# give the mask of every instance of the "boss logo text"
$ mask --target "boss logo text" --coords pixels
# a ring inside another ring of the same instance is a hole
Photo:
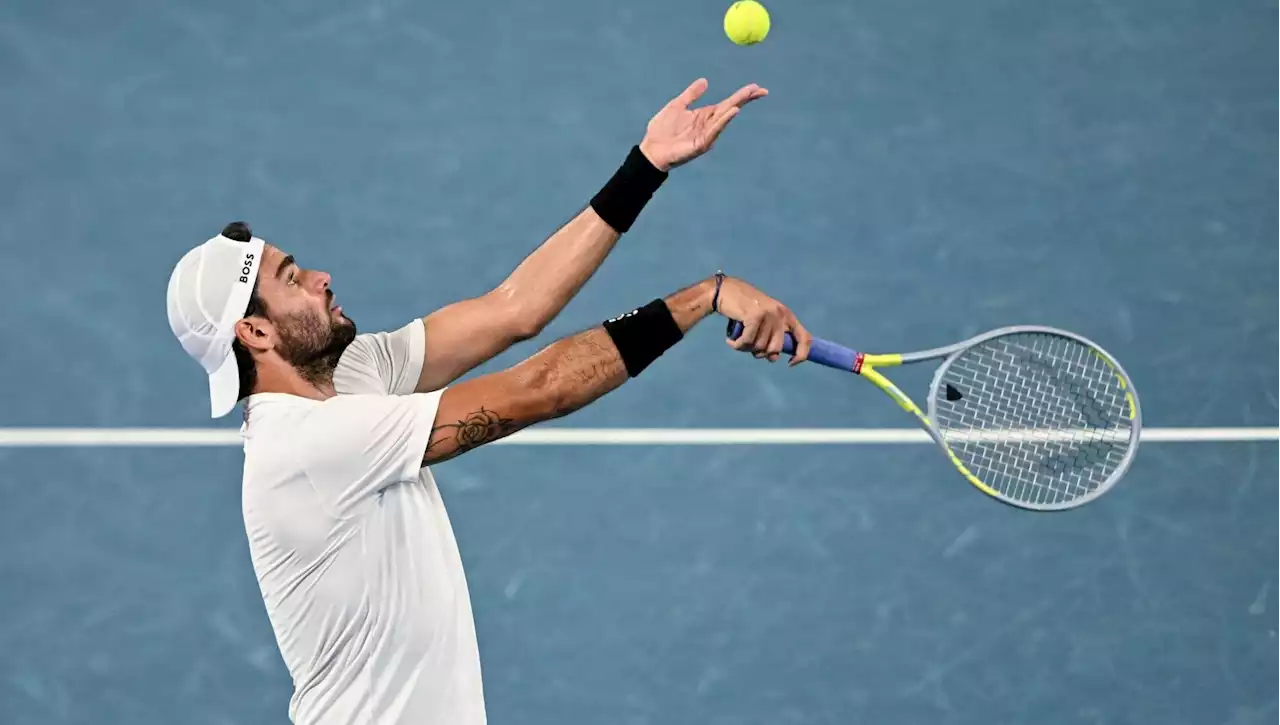
[[[251,252],[246,255],[242,266],[241,275],[239,279],[240,283],[248,283],[248,276],[252,270],[252,263],[254,256]]]

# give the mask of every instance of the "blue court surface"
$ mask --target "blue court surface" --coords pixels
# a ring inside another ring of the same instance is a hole
[[[754,80],[772,93],[743,112],[708,156],[677,170],[604,267],[549,330],[482,369],[509,365],[548,342],[723,269],[784,300],[813,332],[873,351],[918,350],[1015,322],[1061,326],[1099,341],[1129,369],[1152,430],[1277,428],[1277,44],[1275,3],[1124,0],[1113,2],[773,2],[770,37],[751,49],[730,45],[719,25],[728,2],[560,3],[254,2],[12,0],[0,5],[0,213],[0,284],[9,296],[0,324],[0,439],[16,428],[203,428],[236,424],[208,419],[205,380],[168,332],[163,289],[176,258],[236,218],[307,265],[333,272],[336,294],[363,330],[387,329],[496,284],[527,252],[585,205],[668,99],[704,75],[713,101]],[[492,724],[761,724],[1257,725],[1277,722],[1277,445],[1272,439],[1147,443],[1118,489],[1078,511],[1044,516],[986,499],[923,444],[492,446],[437,468],[471,580]],[[0,458],[0,724],[285,723],[290,685],[258,595],[240,517],[240,451],[223,447],[3,446]],[[636,381],[552,428],[909,428],[913,423],[871,386],[813,365],[790,369],[732,353],[710,320]],[[904,388],[923,396],[929,371],[902,373]]]

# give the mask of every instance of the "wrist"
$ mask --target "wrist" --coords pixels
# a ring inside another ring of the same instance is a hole
[[[703,280],[697,284],[698,294],[696,305],[698,314],[700,319],[708,317],[716,312],[717,296],[717,280],[715,276]]]
[[[653,161],[657,156],[654,152],[651,144],[647,138],[640,142],[638,146],[639,151],[654,168],[662,172],[669,172],[670,166],[667,164]]]
[[[711,313],[720,313],[720,301],[723,288],[723,284],[727,276],[722,271],[718,270],[716,274],[712,278],[714,282],[714,290],[711,302]]]
[[[702,320],[711,315],[713,311],[712,306],[715,293],[715,278],[713,277],[698,282],[666,298],[668,306],[681,329],[686,331]]]
[[[590,205],[597,215],[619,234],[627,232],[634,223],[645,206],[667,178],[667,172],[655,166],[638,146],[634,146],[622,164],[610,179],[592,199]]]
[[[667,350],[681,340],[687,328],[681,326],[668,301],[656,298],[648,304],[618,317],[605,321],[602,326],[613,342],[629,377],[636,377]]]

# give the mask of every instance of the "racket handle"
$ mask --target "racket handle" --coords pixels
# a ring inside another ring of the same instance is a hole
[[[808,360],[821,365],[849,372],[853,371],[858,354],[851,349],[833,342],[814,337],[811,342]],[[734,320],[729,320],[726,333],[730,340],[736,340],[742,333],[744,326],[741,322]],[[791,333],[784,333],[783,352],[789,355],[795,353],[795,341]]]

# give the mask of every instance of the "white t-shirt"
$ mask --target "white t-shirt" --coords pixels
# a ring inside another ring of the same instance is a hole
[[[419,320],[396,331],[359,335],[344,353],[333,376],[338,396],[321,402],[284,394],[252,395],[246,406],[243,511],[252,560],[280,651],[295,684],[288,714],[297,725],[482,725],[486,722],[478,648],[468,590],[459,550],[436,483],[422,461],[442,391],[413,394],[423,362],[425,332]]]

